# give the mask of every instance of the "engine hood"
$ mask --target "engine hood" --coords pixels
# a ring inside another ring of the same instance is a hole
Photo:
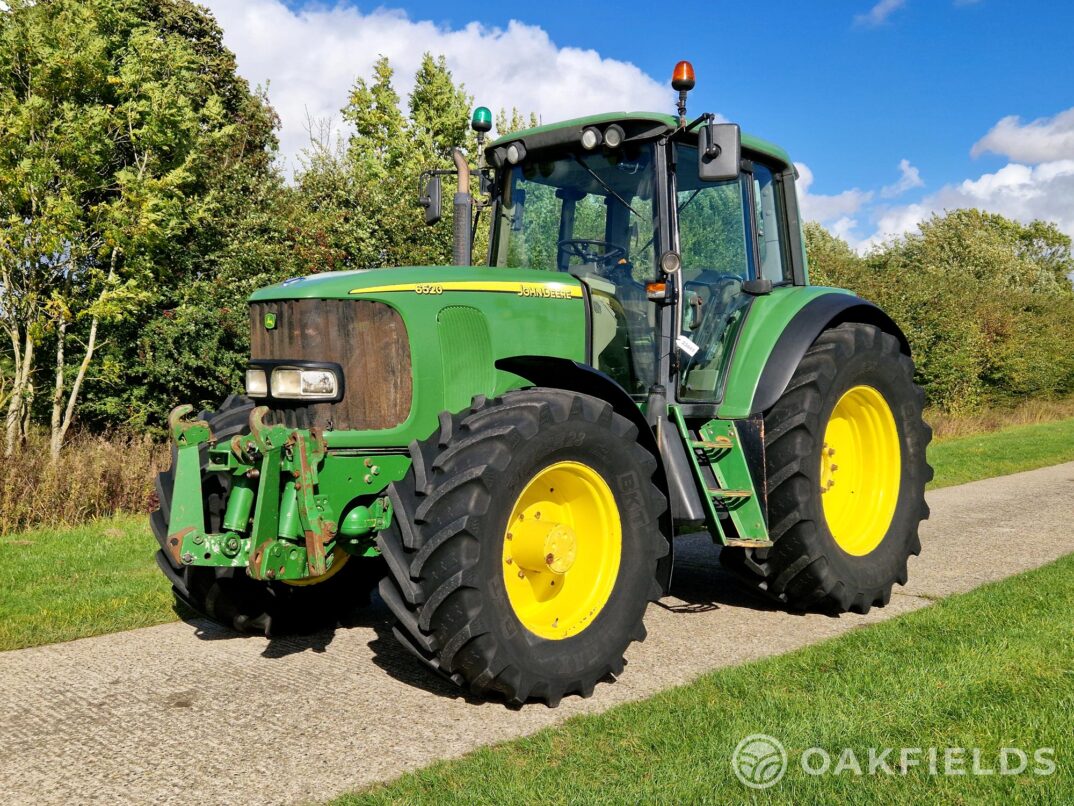
[[[398,295],[444,296],[460,293],[510,295],[529,298],[562,299],[582,299],[581,281],[568,274],[527,269],[426,266],[324,273],[293,279],[258,290],[251,295],[250,302],[298,299],[378,298],[390,303],[399,303]]]

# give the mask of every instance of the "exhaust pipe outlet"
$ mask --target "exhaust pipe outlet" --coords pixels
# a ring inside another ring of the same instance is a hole
[[[452,155],[458,175],[458,189],[454,196],[453,209],[454,244],[453,249],[453,265],[464,266],[471,265],[472,254],[471,229],[473,202],[470,190],[470,173],[466,158],[459,149],[454,149]]]

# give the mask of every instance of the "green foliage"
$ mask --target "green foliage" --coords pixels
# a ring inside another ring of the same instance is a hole
[[[234,56],[222,45],[222,33],[209,13],[188,0],[54,0],[50,2],[13,2],[0,17],[0,258],[5,278],[4,325],[45,350],[53,350],[66,374],[55,398],[77,393],[76,367],[84,360],[89,372],[83,397],[82,413],[94,423],[157,421],[177,395],[199,399],[218,396],[219,384],[201,383],[202,373],[193,373],[152,402],[138,380],[163,368],[139,365],[139,346],[167,312],[190,304],[190,287],[247,272],[279,233],[258,232],[248,221],[281,182],[272,167],[277,120],[265,100],[236,75]],[[259,236],[236,247],[235,233]],[[243,302],[218,285],[222,298]],[[214,355],[200,354],[201,365],[213,363]],[[66,339],[70,343],[64,363],[60,350]],[[29,366],[31,390],[38,367]],[[278,268],[281,254],[269,259]]]
[[[433,168],[451,168],[450,151],[455,145],[467,148],[473,163],[477,142],[468,129],[472,99],[454,81],[444,59],[426,54],[416,75],[407,116],[400,110],[400,99],[393,85],[394,71],[384,56],[376,62],[371,80],[357,79],[341,114],[354,130],[345,144],[333,140],[330,133],[322,133],[306,151],[289,212],[302,266],[318,270],[409,265],[440,265],[450,262],[452,241],[451,208],[454,182],[444,181],[443,224],[427,228],[417,201],[420,172]],[[483,255],[483,241],[479,241],[473,253]]]
[[[534,128],[540,125],[538,117],[535,113],[530,113],[528,117],[523,115],[517,108],[512,107],[509,118],[505,109],[501,108],[495,118],[494,128],[497,136],[501,137],[527,128]]]
[[[1025,225],[978,210],[958,210],[926,220],[917,232],[887,244],[861,258],[847,244],[812,222],[804,227],[812,282],[849,288],[879,305],[904,329],[913,349],[920,380],[931,402],[946,411],[970,413],[986,405],[1033,397],[1054,397],[1074,393],[1074,354],[1068,349],[1074,338],[1074,289],[1069,278],[1074,269],[1070,239],[1053,225],[1038,221]]]

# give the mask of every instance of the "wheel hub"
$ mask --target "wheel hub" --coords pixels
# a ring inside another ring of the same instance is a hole
[[[573,567],[577,553],[577,540],[574,530],[568,525],[560,523],[543,523],[538,519],[532,518],[528,522],[522,520],[510,531],[509,546],[510,557],[519,568],[529,571],[544,573],[565,574]]]

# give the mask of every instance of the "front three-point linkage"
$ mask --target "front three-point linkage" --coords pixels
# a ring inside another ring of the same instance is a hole
[[[169,532],[169,548],[178,564],[246,568],[249,575],[257,579],[297,580],[326,574],[334,560],[328,549],[336,534],[336,525],[326,498],[318,494],[318,468],[325,457],[326,445],[321,433],[264,423],[268,409],[260,406],[250,413],[249,434],[234,437],[229,445],[217,446],[206,423],[182,419],[193,409],[181,405],[168,417],[171,434],[177,448],[175,491],[184,493],[175,496]],[[201,444],[209,443],[209,470],[230,476],[228,501],[220,533],[206,533],[198,459]]]

